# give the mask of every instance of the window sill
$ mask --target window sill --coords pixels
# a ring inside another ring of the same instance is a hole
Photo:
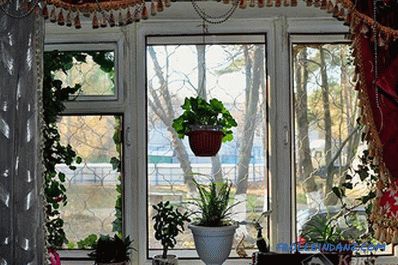
[[[234,260],[228,260],[223,264],[226,265],[247,265],[251,264],[251,261],[247,259],[238,259]],[[93,261],[77,261],[68,260],[66,261],[62,261],[62,265],[93,265]],[[204,265],[202,264],[204,263],[199,260],[179,260],[179,265]],[[152,261],[151,260],[147,260],[144,264],[145,265],[152,265]]]
[[[377,257],[375,265],[394,265],[398,264],[398,257],[394,256],[380,256],[378,257]],[[78,260],[62,260],[62,265],[93,265],[93,261],[87,260],[80,260],[76,259]],[[230,259],[225,262],[224,265],[249,265],[251,264],[251,260],[249,259]],[[204,265],[202,264],[204,263],[199,260],[194,260],[180,259],[179,261],[179,265]],[[366,259],[364,258],[354,258],[351,263],[351,265],[362,265],[366,264],[364,260]],[[145,265],[152,265],[152,261],[150,260],[146,260],[144,264]]]

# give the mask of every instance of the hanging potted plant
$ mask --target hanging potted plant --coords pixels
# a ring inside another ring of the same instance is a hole
[[[177,242],[176,238],[180,232],[184,231],[184,224],[187,220],[189,223],[188,212],[182,213],[177,209],[172,206],[169,201],[164,202],[166,203],[161,202],[156,205],[152,206],[156,213],[152,218],[155,222],[153,227],[155,231],[155,239],[160,241],[163,247],[163,251],[162,255],[157,255],[153,258],[152,265],[174,265],[178,264],[178,258],[174,255],[168,255],[168,250],[173,249]]]
[[[124,240],[116,235],[113,238],[108,235],[101,235],[95,245],[94,250],[90,253],[88,255],[95,260],[96,265],[129,265],[131,250],[133,249],[131,246],[132,242],[128,236]]]
[[[185,98],[184,104],[181,107],[184,111],[181,116],[173,120],[172,126],[176,131],[181,140],[186,134],[189,138],[189,143],[193,153],[197,156],[212,156],[216,155],[220,148],[222,142],[232,141],[233,136],[232,128],[237,126],[237,123],[230,113],[225,107],[222,102],[216,99],[212,99],[208,102],[204,99],[200,97]]]
[[[238,224],[230,219],[231,211],[231,208],[237,204],[230,205],[229,201],[232,184],[228,181],[218,182],[211,180],[209,184],[201,184],[194,180],[194,182],[198,190],[199,197],[191,202],[196,209],[194,213],[195,213],[197,217],[192,224],[188,226],[191,230],[193,234],[196,250],[200,258],[205,264],[212,265],[221,265],[228,257],[231,250],[235,232],[238,227]]]

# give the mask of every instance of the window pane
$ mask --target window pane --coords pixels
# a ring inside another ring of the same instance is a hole
[[[148,121],[148,217],[148,243],[150,251],[162,247],[153,237],[152,206],[160,201],[169,200],[178,205],[188,201],[195,190],[190,177],[193,173],[212,174],[217,179],[230,179],[233,183],[234,200],[244,201],[235,210],[234,220],[252,220],[268,209],[269,201],[267,170],[267,126],[266,93],[265,44],[233,44],[219,45],[159,45],[147,47]],[[234,131],[234,140],[223,144],[217,156],[212,158],[195,157],[189,147],[187,139],[180,140],[171,126],[172,120],[182,113],[180,106],[183,104],[184,98],[199,95],[208,99],[217,98],[222,101],[237,121],[239,126]],[[255,246],[255,232],[253,227],[242,227],[237,231],[240,239],[244,232],[246,239],[244,243],[247,248]],[[190,231],[185,231],[178,239],[177,249],[194,249],[194,242]],[[177,253],[181,256],[196,256],[196,252]],[[236,256],[235,251],[231,251],[231,256]],[[266,228],[268,224],[262,219]]]
[[[315,231],[312,227],[313,226],[325,231],[334,231],[335,236],[340,232],[345,240],[358,241],[360,236],[367,231],[367,216],[364,205],[357,207],[346,218],[334,216],[342,210],[342,204],[333,192],[332,187],[343,185],[347,172],[359,180],[359,176],[352,171],[348,171],[352,166],[356,167],[360,162],[359,157],[365,148],[360,138],[360,129],[357,119],[360,114],[358,103],[358,96],[354,89],[354,84],[351,80],[354,73],[354,67],[351,61],[349,44],[316,44],[306,45],[299,44],[293,45],[294,81],[295,146],[296,207],[297,229],[298,241],[303,238],[308,242],[324,241],[328,234]],[[368,193],[368,188],[363,184],[354,185],[354,189],[346,191],[348,200],[354,205],[355,199]],[[328,226],[331,230],[324,230]]]
[[[120,160],[120,147],[117,143],[120,138],[114,136],[114,132],[120,132],[121,117],[107,116],[63,116],[58,124],[61,136],[61,140],[63,144],[70,144],[76,152],[82,159],[82,164],[75,165],[77,169],[73,171],[63,164],[57,165],[57,170],[66,173],[66,192],[68,199],[68,204],[61,209],[61,217],[65,222],[64,227],[67,238],[70,242],[68,247],[73,248],[77,248],[76,243],[91,234],[111,234],[116,231],[120,230],[115,222],[116,218],[116,212],[115,207],[117,198],[122,194],[117,188],[120,183],[120,174],[117,169],[114,169],[111,163],[115,158]]]
[[[115,51],[62,51],[62,53],[73,56],[71,68],[66,73],[59,71],[55,73],[55,77],[61,80],[66,86],[70,86],[72,87],[77,84],[81,84],[81,88],[78,93],[78,98],[84,96],[116,96],[115,87]]]

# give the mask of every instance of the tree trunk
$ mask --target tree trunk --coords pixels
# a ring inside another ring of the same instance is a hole
[[[320,58],[321,83],[322,95],[322,100],[324,112],[324,120],[325,142],[324,151],[326,171],[326,181],[324,193],[326,194],[325,201],[325,205],[332,205],[333,201],[332,197],[334,196],[331,191],[333,186],[333,164],[331,163],[332,153],[332,124],[330,108],[329,95],[329,86],[327,72],[325,54],[325,49],[321,46],[319,46]]]
[[[195,186],[192,180],[193,178],[193,173],[191,164],[188,153],[185,146],[182,141],[177,135],[175,131],[172,127],[172,121],[175,117],[174,110],[172,106],[171,96],[168,88],[168,84],[164,75],[161,67],[158,61],[156,52],[152,46],[149,46],[148,50],[154,64],[156,75],[159,78],[161,94],[157,94],[155,90],[151,88],[152,100],[148,103],[152,109],[158,116],[165,125],[170,132],[172,136],[172,143],[178,160],[183,171],[184,177],[184,182],[188,187],[190,192],[195,192]],[[165,59],[168,60],[168,57]],[[166,75],[167,78],[167,72]]]
[[[308,111],[308,97],[307,88],[309,75],[308,66],[308,55],[306,47],[302,47],[297,53],[298,60],[295,64],[296,68],[295,70],[296,86],[296,110],[298,137],[297,142],[298,148],[298,165],[297,172],[298,176],[297,181],[303,185],[303,189],[305,193],[308,208],[323,208],[322,195],[316,182],[315,181],[314,169],[312,161],[312,155],[310,147]]]
[[[299,155],[298,164],[298,175],[303,182],[305,192],[313,192],[318,190],[318,187],[314,179],[313,173],[314,171],[310,147],[309,136],[308,106],[308,97],[307,93],[308,73],[307,48],[304,47],[302,51],[298,51],[300,54],[299,60],[296,64],[296,71],[295,75],[296,79],[296,111],[298,134],[298,157]]]
[[[256,129],[258,105],[260,93],[261,80],[264,76],[264,48],[259,45],[255,47],[254,55],[253,76],[253,80],[248,93],[248,98],[246,98],[247,108],[245,113],[244,124],[243,128],[244,136],[241,142],[239,151],[238,178],[237,188],[236,195],[246,194],[248,186],[248,173],[255,130]],[[248,62],[249,58],[247,57],[247,53],[245,53],[245,61]],[[244,49],[248,49],[246,45]]]
[[[206,46],[204,45],[196,45],[197,52],[198,72],[198,89],[197,87],[198,95],[199,96],[207,100],[206,81],[207,83],[206,76]],[[212,156],[211,158],[212,168],[211,174],[215,179],[218,182],[222,182],[223,180],[222,166],[218,153],[216,156]]]

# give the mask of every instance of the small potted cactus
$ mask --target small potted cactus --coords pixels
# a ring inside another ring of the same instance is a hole
[[[153,258],[152,265],[174,265],[178,264],[178,258],[174,255],[169,255],[168,252],[169,249],[173,249],[177,243],[176,238],[180,232],[184,231],[184,223],[190,221],[187,212],[181,213],[178,209],[171,205],[169,201],[164,202],[160,202],[156,205],[152,206],[156,213],[152,218],[154,221],[155,239],[160,241],[163,247],[163,251],[162,255],[157,255]]]

